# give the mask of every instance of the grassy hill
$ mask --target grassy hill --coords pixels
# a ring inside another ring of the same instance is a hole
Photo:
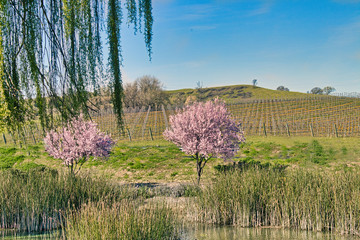
[[[260,99],[264,100],[269,99],[292,99],[307,98],[312,96],[319,97],[323,97],[328,95],[317,95],[298,92],[288,91],[281,91],[264,88],[256,86],[248,85],[242,84],[244,85],[231,85],[227,86],[213,87],[194,89],[188,88],[175,90],[171,90],[165,91],[169,99],[163,102],[165,106],[169,104],[178,106],[183,104],[188,101],[204,101],[211,100],[217,97],[224,100],[228,103],[239,102],[239,101]],[[107,92],[102,95],[96,97],[92,97],[93,102],[96,102],[101,108],[112,109],[111,99]]]
[[[169,95],[170,102],[175,104],[184,101],[190,97],[197,100],[207,100],[212,99],[217,96],[227,102],[235,102],[240,100],[249,99],[271,99],[278,98],[284,99],[303,98],[310,95],[309,94],[297,92],[273,90],[256,86],[248,85],[232,85],[230,86],[212,87],[208,88],[192,89],[183,89],[167,91]]]

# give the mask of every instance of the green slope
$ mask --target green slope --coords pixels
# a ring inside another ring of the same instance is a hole
[[[229,102],[237,101],[247,99],[268,99],[279,98],[284,99],[299,98],[303,98],[310,95],[309,94],[297,92],[285,91],[281,91],[273,90],[256,86],[248,85],[232,85],[230,86],[212,87],[208,88],[194,89],[184,89],[167,91],[171,103],[175,103],[179,102],[184,101],[190,97],[197,100],[208,100],[217,97],[226,101]]]

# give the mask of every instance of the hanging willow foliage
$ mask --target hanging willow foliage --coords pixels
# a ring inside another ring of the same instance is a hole
[[[16,130],[29,121],[39,118],[44,131],[54,126],[54,120],[58,115],[63,122],[81,112],[89,115],[90,101],[90,92],[97,93],[104,75],[102,71],[103,67],[101,41],[102,26],[106,25],[109,49],[109,74],[111,86],[113,87],[112,96],[114,107],[118,120],[118,124],[121,129],[123,125],[122,112],[122,103],[123,93],[120,67],[122,58],[121,54],[120,33],[122,18],[122,7],[126,8],[128,23],[134,25],[135,33],[139,30],[143,33],[150,60],[151,57],[152,25],[153,21],[151,0],[124,0],[124,5],[118,0],[0,0],[0,121],[6,124],[10,130]]]

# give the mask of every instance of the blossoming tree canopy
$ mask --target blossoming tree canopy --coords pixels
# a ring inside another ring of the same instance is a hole
[[[185,106],[183,110],[170,117],[170,129],[165,130],[164,135],[166,139],[173,142],[180,147],[181,147],[183,152],[193,156],[197,161],[198,183],[199,183],[202,171],[208,160],[214,156],[226,159],[233,157],[239,149],[239,144],[245,141],[244,133],[232,118],[227,110],[224,102],[216,98],[214,101],[209,101],[204,103],[196,102],[194,104]]]
[[[106,157],[110,155],[111,147],[115,144],[111,137],[99,131],[97,127],[97,124],[91,121],[85,121],[81,114],[79,118],[74,118],[59,132],[52,130],[48,132],[44,140],[46,151],[55,158],[62,159],[65,165],[69,167],[72,173],[76,173],[78,172],[83,164],[88,160],[90,156],[99,157]],[[77,166],[79,167],[76,172],[75,171]]]

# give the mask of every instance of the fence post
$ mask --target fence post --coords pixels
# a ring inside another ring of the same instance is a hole
[[[128,128],[125,130],[127,130],[128,136],[129,137],[129,141],[132,141],[130,132]]]
[[[36,140],[34,134],[32,130],[32,129],[31,125],[29,128],[32,135],[32,136],[34,143],[35,144],[36,144]]]
[[[338,137],[338,132],[336,124],[334,124],[335,132],[336,137]]]
[[[20,148],[22,148],[21,138],[19,130],[17,131],[18,135]],[[23,143],[26,144],[26,142]]]
[[[4,133],[2,133],[3,139],[5,144],[7,144],[6,138]]]
[[[165,110],[164,105],[162,105],[162,109],[164,117],[165,124],[166,130],[168,127],[168,122]]]
[[[150,126],[149,128],[149,132],[152,142],[154,140],[153,137],[152,131]]]
[[[14,137],[10,131],[9,130],[10,137],[11,137],[13,141],[15,146],[16,146],[16,141]]]
[[[149,114],[151,109],[151,106],[149,106],[145,119],[142,127],[142,138],[143,140],[144,136],[147,120],[148,121]]]
[[[310,129],[312,137],[314,137],[314,135],[312,123],[310,123]]]
[[[263,123],[263,128],[265,137],[267,137],[267,135],[265,123]]]
[[[287,122],[286,125],[287,134],[290,138],[290,132],[289,127]]]

